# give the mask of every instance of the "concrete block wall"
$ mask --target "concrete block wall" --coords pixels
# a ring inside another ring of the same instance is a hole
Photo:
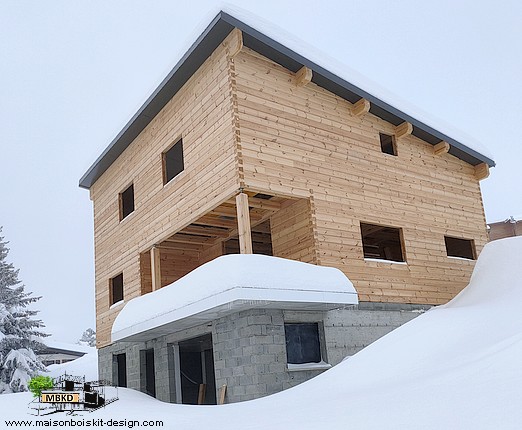
[[[340,309],[327,312],[324,321],[325,340],[329,363],[335,365],[342,361],[345,357],[353,355],[383,336],[419,315],[430,308],[430,306],[405,304],[381,303],[371,303],[367,302],[348,309]]]
[[[284,324],[284,314],[282,310],[262,309],[255,309],[234,314],[224,317],[215,322],[213,329],[213,340],[216,383],[217,388],[227,384],[226,402],[230,403],[258,398],[281,391],[305,381],[322,372],[318,370],[290,372],[287,368],[287,363]]]
[[[167,345],[165,337],[146,342],[118,342],[98,350],[99,377],[116,385],[116,367],[113,361],[113,355],[126,353],[127,388],[144,391],[144,376],[141,371],[140,366],[140,351],[148,349],[154,349],[154,361],[156,377],[155,379],[156,389],[156,398],[163,401],[170,401],[170,387],[168,375],[168,356]]]
[[[180,401],[176,398],[173,344],[208,333],[212,333],[216,387],[217,391],[223,384],[227,384],[226,403],[255,399],[287,389],[320,374],[323,370],[306,370],[290,371],[287,366],[284,322],[320,322],[320,332],[323,360],[332,365],[336,365],[345,357],[354,354],[389,332],[417,316],[430,306],[380,303],[362,303],[354,307],[325,312],[288,311],[269,309],[254,309],[229,315],[216,321],[144,342],[119,342],[98,350],[100,378],[115,382],[116,370],[113,361],[113,354],[125,353],[127,362],[127,387],[144,391],[144,381],[140,366],[140,351],[153,348],[154,352],[156,380],[156,398],[168,402]]]

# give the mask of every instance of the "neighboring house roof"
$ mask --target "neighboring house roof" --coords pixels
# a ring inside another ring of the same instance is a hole
[[[81,345],[55,341],[48,339],[44,339],[40,341],[45,345],[46,348],[39,351],[39,355],[50,354],[55,354],[60,353],[80,357],[95,350],[95,348]]]
[[[313,70],[312,82],[353,103],[363,98],[371,102],[370,112],[395,126],[407,121],[413,125],[413,135],[433,145],[445,140],[451,145],[449,153],[473,165],[477,165],[483,162],[493,167],[496,163],[482,151],[465,144],[422,122],[333,73],[322,66],[308,59],[222,10],[213,20],[158,87],[83,176],[78,184],[83,188],[90,188],[96,181],[123,152],[182,87],[235,27],[243,31],[243,45],[294,72],[305,66]]]
[[[170,285],[131,300],[125,306],[118,315],[112,327],[112,341],[143,341],[212,321],[232,313],[254,308],[266,308],[300,310],[328,310],[358,304],[358,295],[349,279],[339,269],[257,254],[232,254],[219,257],[202,265]]]
[[[500,224],[509,223],[513,224],[515,223],[522,222],[522,216],[508,216],[510,217],[500,220],[498,220],[490,222],[487,223],[488,227],[489,225]]]

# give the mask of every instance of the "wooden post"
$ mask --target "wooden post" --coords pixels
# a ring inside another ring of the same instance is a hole
[[[151,258],[152,284],[152,291],[160,290],[161,286],[161,276],[160,253],[160,249],[155,246],[150,250]]]
[[[248,196],[247,194],[240,192],[236,197],[236,206],[238,227],[239,245],[241,254],[252,254],[253,252],[252,245],[251,228],[249,211]]]

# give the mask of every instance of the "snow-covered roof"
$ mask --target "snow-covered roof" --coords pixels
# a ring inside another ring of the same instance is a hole
[[[244,45],[288,69],[296,73],[303,65],[313,70],[312,82],[353,103],[363,98],[371,102],[371,113],[395,125],[407,121],[413,125],[413,135],[433,145],[446,140],[450,145],[449,153],[473,165],[484,162],[491,166],[496,165],[492,157],[484,147],[478,142],[436,119],[430,117],[350,70],[339,62],[323,55],[315,49],[256,17],[234,10],[229,13],[221,11],[217,15],[182,57],[163,81],[83,176],[79,183],[80,187],[90,188],[94,183],[132,142],[180,89],[235,27],[242,31]]]
[[[87,346],[81,345],[52,340],[52,339],[45,338],[40,340],[48,349],[53,350],[57,350],[65,352],[75,353],[79,353],[79,355],[87,354],[92,352],[95,348]]]
[[[359,303],[357,294],[351,282],[340,270],[281,258],[255,254],[241,255],[233,254],[219,257],[199,267],[177,281],[159,290],[131,300],[126,304],[117,317],[112,328],[112,340],[140,341],[171,333],[211,321],[226,315],[251,308],[265,308],[319,310],[328,310]]]

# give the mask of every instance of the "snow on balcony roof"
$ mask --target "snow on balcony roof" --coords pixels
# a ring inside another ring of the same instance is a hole
[[[112,341],[144,341],[211,321],[229,314],[253,308],[269,308],[303,310],[328,310],[358,303],[357,293],[350,281],[340,270],[281,258],[251,254],[249,255],[228,255],[219,257],[199,267],[175,282],[156,291],[131,300],[126,304],[117,317],[112,328]]]
[[[473,165],[484,162],[491,166],[495,165],[492,156],[483,145],[470,137],[410,105],[349,68],[340,61],[335,60],[277,27],[239,9],[229,7],[224,11],[220,11],[155,90],[78,182],[81,188],[90,188],[173,97],[235,27],[242,31],[244,45],[288,69],[295,72],[303,66],[310,68],[313,72],[312,82],[353,103],[363,98],[371,102],[370,112],[395,126],[405,121],[413,125],[413,135],[433,145],[446,140],[450,145],[449,153]]]

